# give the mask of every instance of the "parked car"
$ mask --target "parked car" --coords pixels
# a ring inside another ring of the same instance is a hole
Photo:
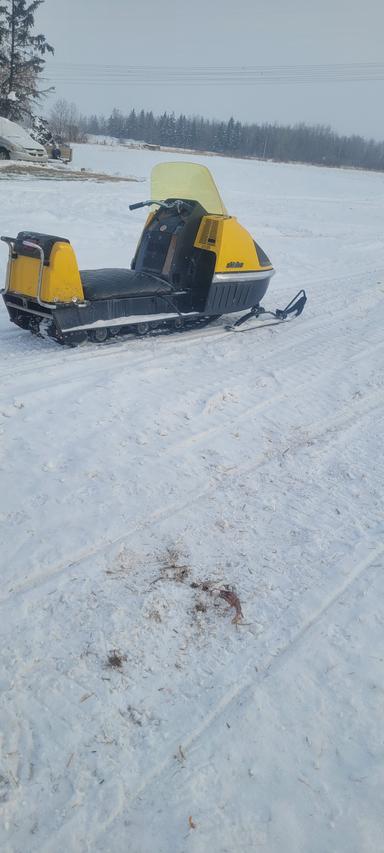
[[[47,162],[48,156],[44,147],[37,142],[19,125],[3,117],[0,117],[0,160],[9,160],[7,159],[38,162]]]

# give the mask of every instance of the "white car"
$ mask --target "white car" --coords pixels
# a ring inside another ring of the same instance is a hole
[[[47,162],[48,156],[44,147],[37,142],[19,125],[3,117],[0,117],[0,160],[17,160],[39,162]]]

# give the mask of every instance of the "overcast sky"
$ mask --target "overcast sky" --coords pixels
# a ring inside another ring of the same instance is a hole
[[[174,83],[138,85],[106,81],[108,71],[99,74],[100,82],[84,82],[90,70],[72,67],[75,63],[130,66],[254,66],[299,65],[339,63],[381,63],[384,69],[384,0],[221,0],[103,0],[45,0],[38,13],[36,24],[55,48],[55,57],[48,60],[46,68],[56,85],[54,99],[63,97],[76,103],[82,112],[108,114],[114,106],[127,113],[131,109],[152,109],[156,114],[165,110],[225,119],[231,116],[247,122],[276,121],[286,123],[302,121],[332,125],[338,131],[384,139],[384,81],[346,82],[310,82],[285,85],[183,85]]]

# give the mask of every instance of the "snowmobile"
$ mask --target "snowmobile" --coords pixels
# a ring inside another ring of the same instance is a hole
[[[12,322],[37,334],[50,336],[60,343],[74,346],[90,339],[99,343],[122,332],[133,332],[138,335],[175,330],[206,324],[222,315],[249,311],[233,325],[239,325],[246,319],[268,312],[279,321],[302,312],[305,302],[305,293],[301,291],[283,311],[267,312],[260,305],[275,270],[266,254],[234,217],[228,215],[210,172],[206,167],[194,163],[170,162],[157,165],[152,171],[150,200],[129,205],[130,211],[149,206],[150,210],[130,268],[79,270],[74,251],[67,238],[23,230],[15,237],[0,237],[9,247],[9,257],[3,298]]]

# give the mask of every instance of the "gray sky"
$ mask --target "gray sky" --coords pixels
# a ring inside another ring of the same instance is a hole
[[[62,97],[74,102],[85,113],[109,113],[114,106],[127,113],[132,107],[150,109],[157,113],[165,110],[225,119],[231,116],[247,122],[277,121],[287,123],[302,121],[332,125],[338,131],[384,139],[384,80],[364,82],[309,82],[297,84],[271,85],[224,86],[171,83],[138,85],[106,81],[107,71],[99,72],[99,82],[86,83],[84,77],[92,77],[88,69],[73,68],[73,64],[148,66],[261,66],[353,63],[384,63],[383,41],[384,23],[384,0],[253,0],[140,0],[45,0],[35,22],[55,48],[55,57],[47,61],[47,70],[57,88],[53,99]]]

